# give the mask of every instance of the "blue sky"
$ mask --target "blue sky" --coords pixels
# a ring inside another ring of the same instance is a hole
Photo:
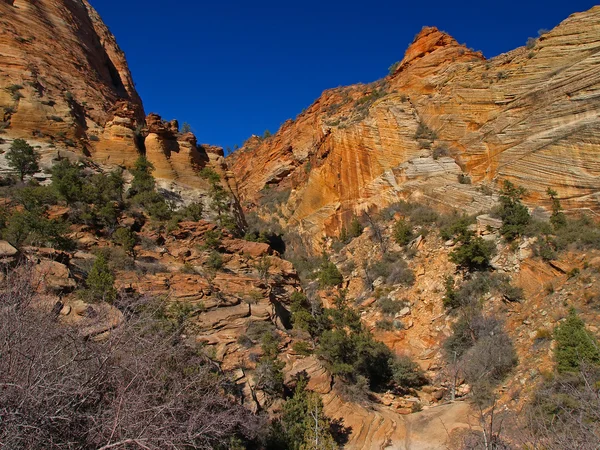
[[[385,76],[390,65],[401,58],[416,33],[425,25],[437,26],[468,46],[481,51],[489,58],[525,44],[528,36],[536,36],[539,29],[550,29],[574,12],[587,10],[595,5],[593,1],[565,0],[536,2],[506,0],[500,1],[414,1],[407,5],[400,1],[306,0],[299,2],[257,0],[253,1],[205,0],[168,2],[155,0],[90,0],[114,34],[125,53],[147,113],[155,112],[166,118],[190,123],[200,142],[230,147],[241,143],[252,134],[261,134],[267,129],[274,133],[287,118],[293,118],[328,88],[360,82],[370,82]]]

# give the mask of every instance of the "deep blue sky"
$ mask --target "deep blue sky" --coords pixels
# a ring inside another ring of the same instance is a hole
[[[528,36],[536,36],[539,29],[551,29],[573,12],[588,10],[595,2],[579,0],[515,1],[403,1],[305,0],[300,2],[263,0],[188,0],[168,2],[155,0],[90,0],[116,37],[127,58],[147,113],[155,112],[166,118],[190,123],[200,142],[232,147],[241,143],[252,134],[262,134],[266,128],[274,133],[286,119],[294,117],[328,88],[360,82],[370,82],[385,76],[390,65],[403,57],[404,52],[416,33],[425,25],[433,25],[449,33],[459,41],[491,57],[525,44]]]

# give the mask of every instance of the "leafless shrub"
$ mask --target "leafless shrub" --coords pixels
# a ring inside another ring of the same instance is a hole
[[[552,380],[545,382],[537,391],[530,407],[525,411],[524,416],[527,427],[524,440],[531,448],[553,450],[572,448],[584,450],[600,449],[600,368],[582,364],[579,372],[571,372],[559,375]]]
[[[201,449],[226,448],[232,437],[252,438],[256,435],[260,420],[235,401],[233,389],[215,365],[200,352],[183,344],[179,338],[181,331],[168,320],[160,303],[149,299],[121,299],[119,305],[127,318],[126,323],[103,340],[83,339],[77,329],[57,321],[56,307],[50,314],[51,305],[45,308],[32,287],[27,271],[17,270],[7,274],[0,286],[0,424],[0,448],[46,449],[115,448],[174,449],[179,448]]]

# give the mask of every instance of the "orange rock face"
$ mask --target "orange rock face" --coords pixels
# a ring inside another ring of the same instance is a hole
[[[593,50],[600,41],[600,6],[571,16],[553,30],[541,36],[532,48],[520,48],[487,61],[480,54],[460,45],[452,38],[434,28],[423,28],[389,77],[376,83],[329,90],[293,121],[286,122],[274,137],[263,140],[253,139],[227,159],[237,179],[242,199],[251,204],[257,201],[265,184],[293,190],[287,205],[289,224],[312,236],[337,233],[356,213],[404,198],[423,199],[473,212],[490,207],[490,200],[481,196],[474,187],[457,183],[457,176],[462,173],[474,182],[496,186],[506,178],[529,190],[529,201],[544,205],[546,187],[555,188],[566,208],[600,208],[600,130],[598,94],[600,87],[600,67]]]
[[[4,112],[0,119],[11,134],[20,137],[45,136],[79,142],[98,160],[118,163],[127,162],[136,158],[135,128],[145,119],[142,103],[136,91],[124,56],[113,36],[87,1],[43,0],[34,2],[17,0],[0,3],[0,107]]]

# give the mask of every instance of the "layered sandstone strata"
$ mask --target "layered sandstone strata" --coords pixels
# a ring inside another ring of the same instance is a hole
[[[600,6],[572,15],[553,30],[541,36],[535,43],[486,61],[483,56],[457,43],[453,38],[434,28],[423,28],[388,78],[375,83],[328,90],[293,121],[287,121],[273,137],[263,140],[253,139],[227,159],[238,181],[242,198],[251,204],[257,201],[264,186],[293,190],[287,206],[289,223],[316,237],[323,231],[334,235],[356,213],[385,205],[400,198],[426,198],[442,206],[452,206],[472,212],[489,207],[490,201],[473,186],[458,183],[458,175],[462,173],[463,180],[495,186],[508,179],[527,188],[530,202],[544,203],[547,186],[554,188],[569,209],[586,208],[600,210],[600,104],[597,100],[600,93]]]
[[[135,130],[143,123],[144,115],[142,103],[136,91],[125,58],[114,37],[87,1],[44,0],[33,2],[22,0],[0,2],[0,103],[2,128],[17,137],[44,137],[87,149],[93,157],[103,162],[129,163],[136,159],[137,153]]]

